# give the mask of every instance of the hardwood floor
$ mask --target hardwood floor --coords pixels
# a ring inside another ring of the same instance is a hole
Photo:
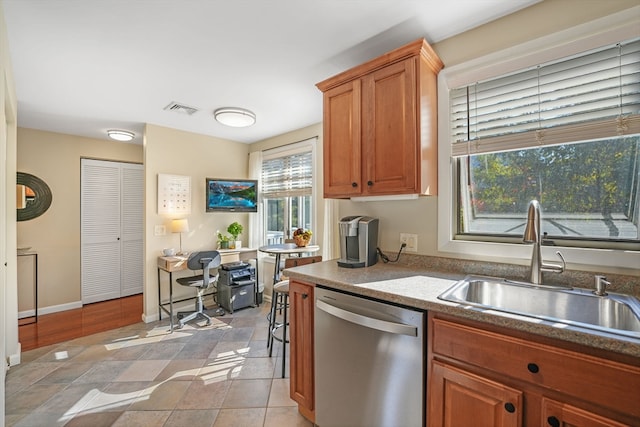
[[[19,325],[19,338],[23,352],[33,349],[116,328],[140,322],[143,309],[143,294],[133,295],[133,296],[85,305],[81,308],[62,312],[38,316],[38,323]]]

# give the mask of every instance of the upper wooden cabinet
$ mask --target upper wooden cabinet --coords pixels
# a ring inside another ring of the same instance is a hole
[[[346,198],[359,196],[414,194],[437,195],[437,98],[436,77],[443,64],[424,38],[416,41],[317,84],[318,88],[323,92],[323,105],[324,197],[329,198]]]

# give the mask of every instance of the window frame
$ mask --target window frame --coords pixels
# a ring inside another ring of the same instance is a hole
[[[268,160],[284,157],[306,152],[311,152],[311,171],[312,181],[317,180],[316,153],[316,145],[317,137],[312,138],[263,151],[262,162],[263,163]],[[264,244],[267,244],[268,228],[268,214],[267,201],[287,197],[290,199],[298,198],[299,202],[308,196],[310,200],[311,205],[310,209],[311,221],[310,229],[315,230],[315,226],[317,221],[316,216],[317,209],[313,207],[316,202],[316,186],[312,184],[310,194],[306,196],[302,195],[292,195],[286,196],[282,195],[270,198],[264,195],[262,188],[260,190],[260,201],[264,215],[262,219],[263,225],[263,232],[261,238]],[[285,207],[285,227],[287,226],[286,222],[289,215],[286,209],[291,209],[291,205]],[[287,230],[285,229],[283,239],[287,238],[286,234]],[[261,165],[261,175],[262,173],[262,164]]]
[[[530,67],[638,36],[637,22],[632,18],[630,11],[624,11],[478,58],[444,69],[438,75],[438,138],[439,188],[438,217],[438,251],[452,256],[521,264],[528,263],[531,257],[531,245],[515,241],[512,243],[455,239],[457,211],[456,188],[456,161],[452,156],[450,120],[449,90],[458,87]],[[562,246],[562,252],[570,268],[598,271],[628,269],[637,270],[640,260],[639,249],[633,244],[633,249],[596,249]],[[542,256],[546,259],[554,258],[554,252],[559,248],[542,246]]]

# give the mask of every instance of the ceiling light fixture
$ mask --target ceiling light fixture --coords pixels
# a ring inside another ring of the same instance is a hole
[[[132,140],[135,136],[135,134],[131,132],[127,131],[119,130],[108,130],[107,133],[108,135],[111,139],[123,142],[127,142]]]
[[[214,111],[214,116],[217,121],[222,124],[233,127],[247,127],[253,125],[256,121],[256,115],[252,112],[246,109],[230,107],[223,107],[225,108],[220,108]]]

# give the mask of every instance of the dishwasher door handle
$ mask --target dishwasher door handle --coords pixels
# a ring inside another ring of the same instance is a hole
[[[321,310],[329,314],[358,325],[373,329],[394,334],[399,334],[411,336],[418,336],[418,328],[414,326],[405,324],[387,321],[366,316],[349,311],[332,305],[320,300],[316,300],[316,307]]]

